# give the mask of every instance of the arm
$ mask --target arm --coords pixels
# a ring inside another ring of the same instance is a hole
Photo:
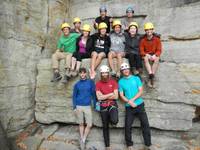
[[[109,99],[118,99],[119,95],[118,97],[118,89],[115,89],[113,93],[113,96],[110,96]]]
[[[143,86],[139,87],[139,91],[138,92],[130,101],[134,102],[134,101],[140,97],[141,97],[141,96],[143,92],[143,87],[141,87]]]
[[[97,102],[95,89],[95,84],[93,80],[91,80],[91,88],[92,94],[91,94],[93,101],[93,106],[95,109],[96,105],[96,100]]]
[[[97,99],[100,101],[108,99],[112,96],[114,96],[114,93],[105,94],[105,95],[100,92],[101,91],[96,91]]]
[[[157,46],[155,55],[158,57],[160,57],[162,50],[161,42],[159,38],[156,43],[157,43]]]
[[[144,43],[142,39],[140,42],[140,53],[143,58],[145,55],[144,47]]]
[[[119,94],[120,98],[123,102],[128,103],[129,100],[125,97],[123,91],[119,92]]]

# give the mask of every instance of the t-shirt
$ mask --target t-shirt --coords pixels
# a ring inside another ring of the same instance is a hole
[[[111,42],[110,41],[110,37],[106,35],[103,37],[101,37],[99,33],[96,33],[91,36],[93,41],[93,51],[99,52],[103,52],[107,54],[109,51],[110,46]]]
[[[101,80],[96,83],[96,91],[100,91],[101,93],[105,95],[111,93],[113,93],[115,89],[116,91],[118,89],[118,85],[116,81],[112,79],[110,79],[106,82],[102,81]],[[112,99],[108,99],[108,101],[114,100]]]
[[[111,51],[120,52],[124,52],[125,46],[125,38],[123,34],[122,33],[118,33],[118,34],[114,32],[113,31],[110,35],[111,45],[110,49]]]
[[[62,35],[59,39],[57,43],[57,48],[64,51],[65,52],[73,53],[76,49],[76,39],[81,35],[76,33],[75,33],[71,33],[67,36]]]
[[[123,92],[125,96],[128,100],[132,99],[139,91],[139,88],[142,87],[142,83],[139,77],[131,75],[128,77],[123,77],[119,80],[118,85],[119,83],[119,92]],[[137,106],[143,103],[143,100],[140,96],[139,98],[134,101],[134,102]],[[130,107],[130,106],[127,102],[125,105],[126,107]]]
[[[112,17],[107,16],[106,15],[104,19],[100,18],[102,17],[100,16],[96,18],[95,21],[96,23],[100,24],[102,22],[106,23],[108,27],[106,31],[106,33],[109,33],[110,31],[110,18]]]
[[[86,43],[83,42],[83,40],[80,40],[78,44],[79,44],[79,53],[86,53]]]

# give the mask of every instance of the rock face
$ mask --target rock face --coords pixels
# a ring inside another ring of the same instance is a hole
[[[0,107],[0,119],[3,127],[8,135],[12,135],[23,129],[35,119],[40,122],[49,124],[55,122],[61,122],[69,124],[74,124],[76,120],[72,110],[72,104],[71,100],[72,88],[78,78],[71,81],[66,86],[61,83],[51,83],[50,80],[52,76],[51,63],[50,57],[56,47],[56,42],[60,25],[64,21],[71,21],[73,17],[78,16],[85,22],[91,23],[94,18],[99,15],[98,9],[101,4],[105,4],[108,8],[108,14],[117,18],[123,19],[126,7],[130,4],[134,6],[135,12],[135,20],[140,24],[139,31],[143,34],[143,24],[148,21],[152,21],[155,25],[156,32],[162,34],[163,48],[162,61],[156,77],[156,90],[151,90],[145,87],[145,91],[143,97],[145,101],[151,127],[158,129],[166,134],[169,131],[185,131],[189,132],[193,127],[192,121],[196,106],[200,106],[200,96],[199,92],[200,78],[200,58],[200,48],[200,28],[199,24],[200,4],[197,0],[179,0],[181,1],[168,0],[164,1],[160,0],[143,0],[125,1],[119,0],[101,1],[79,0],[74,1],[64,0],[55,1],[53,0],[44,1],[36,0],[21,0],[19,1],[2,1],[0,7]],[[120,114],[120,121],[117,128],[124,127],[124,109],[123,104],[119,101]],[[94,125],[101,128],[101,122],[98,113],[94,112]],[[88,65],[89,60],[85,60],[84,65]],[[137,121],[134,126],[139,126]],[[60,66],[63,68],[63,61]],[[105,59],[103,63],[107,63]]]

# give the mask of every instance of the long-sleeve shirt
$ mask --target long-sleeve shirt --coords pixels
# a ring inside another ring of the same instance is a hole
[[[84,79],[86,80],[80,80],[74,85],[73,94],[73,109],[76,109],[77,104],[79,106],[90,106],[93,99],[93,104],[95,108],[96,104],[96,98],[95,85],[94,81],[89,79]]]
[[[159,57],[160,57],[162,50],[162,48],[160,38],[159,38],[154,35],[152,39],[150,40],[149,41],[145,35],[144,38],[141,40],[140,45],[140,53],[142,57],[146,55],[147,54],[154,54]]]
[[[126,38],[125,43],[125,49],[128,54],[131,53],[139,55],[140,51],[139,53],[139,47],[140,43],[141,35],[137,34],[133,37],[130,36],[130,34],[125,32],[124,34],[125,36],[125,40]]]

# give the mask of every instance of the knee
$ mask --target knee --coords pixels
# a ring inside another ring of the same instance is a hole
[[[111,51],[108,55],[108,58],[111,59],[112,59],[112,56],[113,58]]]
[[[87,124],[87,128],[89,129],[92,128],[92,124]]]

